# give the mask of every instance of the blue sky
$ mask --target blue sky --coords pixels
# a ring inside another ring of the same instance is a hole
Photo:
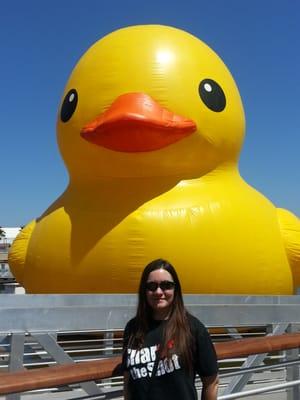
[[[71,71],[80,57],[90,45],[106,34],[123,26],[155,23],[175,26],[190,32],[204,41],[219,54],[231,71],[238,85],[243,100],[247,122],[246,137],[240,160],[240,171],[245,180],[264,194],[277,206],[287,208],[300,216],[300,164],[299,160],[300,130],[300,23],[300,2],[293,0],[254,0],[246,2],[239,0],[184,1],[178,2],[171,0],[150,1],[53,0],[49,2],[37,0],[1,2],[0,26],[1,54],[0,70],[1,76],[0,108],[1,112],[1,187],[0,226],[16,226],[25,224],[42,213],[63,191],[69,179],[57,148],[55,130],[57,110],[64,87]]]

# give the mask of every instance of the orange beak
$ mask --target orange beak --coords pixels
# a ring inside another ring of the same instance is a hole
[[[156,150],[164,147],[176,142],[193,133],[196,129],[196,124],[191,120],[176,114],[164,108],[148,95],[143,93],[127,93],[118,97],[106,111],[84,126],[81,131],[81,136],[88,141],[92,143],[115,151],[126,152],[144,152]]]

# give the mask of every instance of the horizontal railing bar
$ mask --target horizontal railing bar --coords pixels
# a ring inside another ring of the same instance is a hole
[[[227,372],[223,373],[220,374],[220,378],[230,377],[240,375],[245,373],[254,372],[259,372],[267,370],[276,369],[277,369],[288,366],[300,364],[300,359],[296,360],[293,360],[265,366],[261,366],[245,368],[242,368],[237,371],[226,373]]]
[[[267,386],[268,387],[259,388],[231,394],[218,396],[218,400],[228,400],[239,399],[243,397],[246,397],[250,396],[267,392],[271,392],[291,387],[300,385],[300,380],[296,380],[294,381],[293,381],[277,385]]]
[[[269,353],[273,351],[277,351],[300,347],[300,333],[295,333],[293,334],[287,334],[271,336],[267,336],[262,338],[248,339],[242,339],[227,341],[222,343],[220,342],[215,344],[219,359],[222,359],[246,356],[250,354],[256,354]]]
[[[60,386],[68,384],[100,379],[109,378],[114,375],[118,365],[121,361],[121,357],[114,357],[109,359],[96,361],[89,361],[84,363],[68,365],[63,365],[32,370],[20,371],[13,373],[5,373],[1,374],[0,387],[0,394],[12,393],[54,386]],[[223,359],[228,357],[243,356],[247,356],[251,354],[267,353],[271,351],[296,348],[300,346],[300,333],[296,334],[287,334],[275,336],[270,336],[262,338],[234,340],[215,344],[218,359]]]
[[[116,304],[122,305],[124,304],[137,306],[137,294],[124,294],[18,294],[18,297],[14,294],[0,294],[0,301],[1,307],[13,307],[20,306],[24,308],[40,306],[45,307],[58,306],[93,305],[102,306]],[[260,295],[254,296],[232,295],[211,295],[185,294],[184,297],[185,304],[210,304],[214,305],[233,304],[268,304],[272,305],[293,304],[300,304],[300,295],[287,296],[268,296]]]
[[[27,307],[10,308],[0,307],[0,333],[23,332],[51,332],[60,333],[60,331],[74,331],[108,329],[123,329],[126,323],[135,313],[135,307],[127,305],[107,305],[99,307],[98,305],[89,306],[77,305],[76,307],[72,306],[53,306],[46,308],[40,306],[25,308]],[[222,326],[235,326],[245,327],[250,326],[258,326],[272,324],[284,324],[288,323],[298,324],[300,319],[299,312],[299,304],[260,305],[248,304],[243,305],[239,304],[210,305],[187,305],[188,310],[195,316],[199,318],[207,327]]]
[[[13,373],[5,373],[1,374],[0,387],[0,394],[4,394],[20,392],[36,389],[41,389],[47,387],[54,387],[93,380],[97,380],[111,377],[114,371],[121,362],[121,357],[114,357],[114,358],[98,361],[91,361],[79,364],[61,365],[39,369],[22,371],[18,371]]]

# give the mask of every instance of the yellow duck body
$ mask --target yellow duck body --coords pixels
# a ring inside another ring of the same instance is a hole
[[[15,275],[29,293],[121,293],[136,292],[141,272],[146,264],[156,258],[167,258],[177,268],[185,293],[276,294],[292,294],[300,282],[300,224],[298,218],[284,210],[277,210],[272,203],[245,182],[238,172],[238,156],[243,140],[245,123],[242,102],[232,76],[218,56],[200,40],[185,32],[171,27],[151,25],[124,28],[108,35],[92,46],[77,64],[66,86],[58,118],[57,130],[59,147],[70,175],[70,181],[66,190],[41,217],[24,228],[12,246],[9,263]]]

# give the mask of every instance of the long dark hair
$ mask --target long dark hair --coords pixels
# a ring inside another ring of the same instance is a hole
[[[153,271],[160,269],[166,270],[172,277],[175,283],[174,296],[171,312],[167,322],[164,327],[163,338],[163,342],[160,347],[160,356],[170,358],[175,351],[181,358],[185,366],[191,371],[192,365],[192,357],[194,344],[190,329],[190,325],[188,321],[188,314],[184,306],[180,282],[174,267],[167,261],[163,259],[156,259],[148,264],[145,268],[142,274],[139,287],[139,291],[138,304],[136,316],[136,329],[129,341],[132,346],[136,348],[142,347],[147,332],[152,318],[153,311],[147,301],[146,294],[146,285],[149,274]],[[169,344],[174,344],[173,346]]]

